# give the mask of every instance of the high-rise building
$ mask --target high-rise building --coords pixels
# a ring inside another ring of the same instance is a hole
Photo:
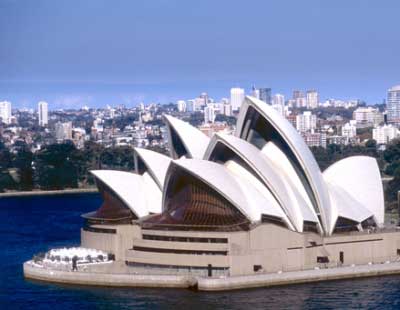
[[[38,101],[38,108],[39,126],[40,126],[44,127],[48,125],[48,103],[44,101],[40,101],[39,103]]]
[[[11,115],[12,117],[11,108],[11,102],[7,101],[2,101],[4,102],[0,102],[0,117],[2,122],[6,124],[10,124],[11,122]]]
[[[318,108],[319,100],[318,92],[314,90],[308,90],[306,93],[306,100],[307,108],[311,109],[315,109]]]
[[[292,94],[292,99],[295,100],[300,99],[298,98],[303,98],[304,96],[303,92],[299,90],[294,90]]]
[[[277,112],[283,116],[285,116],[285,100],[284,95],[280,94],[275,94],[272,98],[272,106]]]
[[[187,100],[186,107],[186,111],[189,112],[194,112],[195,110],[195,100],[193,99],[189,99],[191,100]]]
[[[300,114],[296,116],[296,127],[299,132],[313,132],[316,128],[316,115],[312,114],[311,111],[304,111],[303,114]]]
[[[267,104],[271,104],[271,88],[259,88],[259,99],[267,103]]]
[[[228,103],[224,103],[226,104],[223,104],[223,114],[226,116],[232,116],[232,105]]]
[[[72,122],[67,122],[63,123],[61,122],[57,122],[55,125],[55,135],[57,140],[60,141],[67,140],[71,140],[72,138]]]
[[[260,90],[258,89],[254,86],[252,87],[252,91],[251,95],[256,98],[259,99],[260,99]]]
[[[389,123],[391,123],[400,124],[400,84],[389,89],[387,95],[387,118]]]
[[[204,108],[204,122],[207,123],[214,123],[216,115],[215,114],[215,110],[213,105],[211,103]]]
[[[279,105],[284,106],[285,104],[285,99],[284,95],[280,94],[275,94],[272,99],[272,103],[275,105]]]
[[[178,100],[177,103],[177,108],[179,112],[186,112],[186,102],[183,100]]]
[[[230,102],[232,106],[232,110],[235,111],[239,110],[244,100],[245,96],[244,89],[240,88],[231,88],[230,95]]]
[[[209,101],[209,97],[207,93],[206,92],[202,92],[204,93],[201,93],[199,98],[203,99],[203,104],[202,104],[203,106],[207,105]]]

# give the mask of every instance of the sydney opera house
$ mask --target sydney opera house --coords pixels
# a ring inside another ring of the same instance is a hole
[[[247,96],[241,108],[235,135],[216,134],[210,139],[191,125],[171,116],[165,115],[168,137],[170,157],[141,148],[135,149],[135,172],[103,170],[92,171],[103,200],[99,209],[83,215],[86,224],[81,231],[81,246],[112,253],[116,260],[128,267],[173,273],[184,272],[213,275],[250,275],[255,273],[300,270],[326,264],[334,266],[356,264],[378,263],[399,255],[400,239],[398,234],[385,232],[382,228],[384,223],[384,199],[380,173],[375,159],[362,156],[350,157],[337,162],[322,172],[307,145],[290,123],[264,102]]]

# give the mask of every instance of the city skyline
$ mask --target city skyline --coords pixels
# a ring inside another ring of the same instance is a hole
[[[400,6],[397,1],[337,1],[330,3],[307,1],[300,3],[285,1],[255,1],[249,4],[224,1],[189,4],[175,1],[149,1],[145,3],[121,2],[117,5],[103,1],[56,3],[50,1],[20,2],[3,0],[0,3],[0,36],[3,42],[0,48],[0,100],[12,101],[14,107],[35,107],[38,101],[43,100],[58,108],[76,108],[82,105],[99,106],[123,104],[130,105],[143,101],[166,103],[192,97],[204,91],[215,97],[227,97],[231,87],[244,87],[248,93],[252,85],[267,88],[288,98],[294,89],[317,89],[323,98],[360,99],[372,104],[382,102],[389,87],[400,84],[400,78],[398,74],[400,43],[397,39],[396,14]]]

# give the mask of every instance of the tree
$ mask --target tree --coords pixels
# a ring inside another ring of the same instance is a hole
[[[17,168],[18,172],[19,180],[18,188],[21,190],[32,190],[34,185],[33,178],[33,171],[32,167],[33,157],[33,153],[27,148],[23,148],[17,153],[13,162],[13,167]]]
[[[78,187],[78,170],[77,163],[73,161],[74,157],[74,153],[76,150],[75,146],[71,143],[67,143],[63,144],[55,144],[47,146],[37,154],[35,163],[36,173],[36,178],[39,186],[44,189],[55,189],[74,188]]]

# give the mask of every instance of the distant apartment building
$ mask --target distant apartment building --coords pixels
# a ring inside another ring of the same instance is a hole
[[[216,122],[214,123],[207,123],[197,128],[207,136],[211,138],[215,133],[219,133],[232,134],[232,131],[230,127],[225,123]]]
[[[272,106],[280,115],[285,116],[285,100],[284,95],[280,94],[275,94],[272,98]]]
[[[388,122],[391,123],[400,124],[400,84],[389,89],[387,95],[387,114]]]
[[[373,131],[372,136],[375,141],[376,139],[377,144],[386,144],[390,142],[392,140],[399,137],[400,133],[399,129],[391,124],[387,125],[379,126],[373,129]]]
[[[287,115],[286,118],[292,125],[295,128],[297,128],[297,121],[296,123],[297,116],[293,114],[289,114],[291,115]]]
[[[10,124],[12,115],[11,102],[7,101],[2,101],[4,102],[0,102],[0,117],[2,122],[6,124]]]
[[[306,105],[308,109],[314,109],[318,108],[319,102],[319,96],[317,91],[315,90],[308,90],[306,93]]]
[[[254,86],[253,85],[251,95],[256,98],[259,99],[260,99],[260,90],[258,89]]]
[[[57,122],[55,125],[55,134],[57,141],[70,140],[72,139],[72,122],[67,122],[61,123],[63,122]]]
[[[184,100],[178,100],[177,103],[177,108],[179,112],[186,112],[186,101]]]
[[[353,120],[355,120],[357,125],[361,127],[372,126],[378,125],[384,121],[384,117],[382,113],[380,113],[378,109],[370,107],[358,107],[353,113]]]
[[[232,106],[232,110],[235,111],[239,110],[244,100],[245,96],[245,94],[244,89],[240,88],[232,88],[230,91],[230,103]]]
[[[232,116],[232,105],[228,103],[224,103],[222,107],[222,109],[221,113],[225,115],[226,116]]]
[[[342,136],[349,137],[347,138],[352,138],[356,136],[357,134],[356,129],[357,131],[356,122],[355,120],[351,120],[351,121],[342,126],[341,130],[342,132]]]
[[[292,94],[292,99],[295,100],[299,99],[300,98],[304,98],[304,93],[302,91],[298,90],[294,90]]]
[[[259,98],[260,100],[266,102],[264,103],[270,104],[272,103],[271,98],[271,88],[259,88]]]
[[[316,115],[312,114],[311,111],[306,111],[302,113],[304,114],[300,114],[296,116],[296,129],[300,132],[312,132],[316,129],[316,125],[317,121]]]
[[[327,142],[326,134],[324,133],[319,133],[303,132],[301,134],[304,140],[309,147],[321,147],[326,148],[326,140]]]
[[[280,94],[275,94],[272,99],[272,104],[277,105],[279,105],[284,106],[285,104],[285,99],[284,95]]]
[[[333,144],[340,145],[347,145],[350,143],[350,139],[348,136],[338,135],[330,135],[329,137],[328,135],[326,139],[327,145]],[[353,139],[355,139],[354,137]]]
[[[214,123],[216,115],[216,111],[213,105],[211,103],[204,108],[204,123]]]
[[[39,103],[38,101],[38,112],[39,126],[44,127],[48,125],[48,103],[44,101],[40,101]]]

